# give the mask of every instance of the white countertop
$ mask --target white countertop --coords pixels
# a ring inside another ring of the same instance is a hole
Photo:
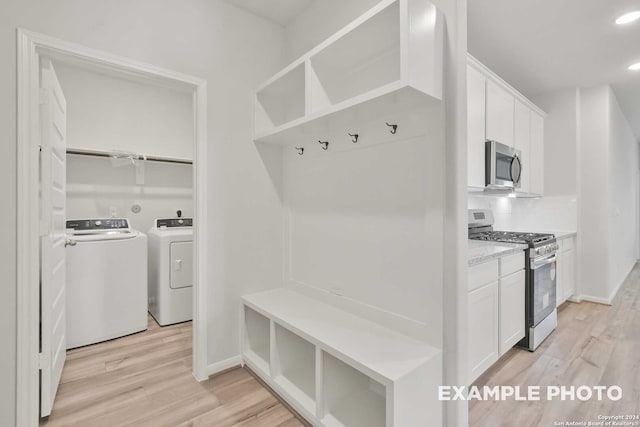
[[[527,248],[528,246],[524,244],[519,244],[503,243],[475,240],[468,240],[468,266],[479,264],[491,260],[520,252]]]

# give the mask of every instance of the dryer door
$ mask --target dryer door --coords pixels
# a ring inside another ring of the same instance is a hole
[[[187,242],[172,242],[170,245],[171,271],[170,284],[170,288],[175,289],[190,287],[193,285],[193,272],[194,268],[193,261],[193,244],[192,240]]]

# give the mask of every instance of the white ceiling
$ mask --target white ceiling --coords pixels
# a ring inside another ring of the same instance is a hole
[[[247,11],[267,19],[282,26],[285,26],[301,13],[313,0],[223,0],[228,3],[232,4]]]
[[[640,0],[468,0],[468,46],[471,53],[520,91],[529,96],[568,87],[586,87],[607,83],[611,84],[624,112],[632,126],[637,138],[640,139],[640,71],[633,72],[626,70],[629,65],[640,61],[640,21],[624,26],[615,25],[614,21],[620,15],[631,10],[640,10]]]

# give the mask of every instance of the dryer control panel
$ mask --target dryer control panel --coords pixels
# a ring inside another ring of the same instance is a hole
[[[71,220],[66,221],[66,228],[79,231],[96,230],[126,229],[130,228],[129,227],[128,219],[108,218],[106,219],[93,219]]]
[[[192,227],[193,223],[192,218],[175,218],[171,219],[156,219],[156,227],[160,229],[161,228],[169,228],[188,227]]]

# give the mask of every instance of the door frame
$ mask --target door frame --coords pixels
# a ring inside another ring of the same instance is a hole
[[[208,178],[205,167],[199,167],[199,159],[207,159],[207,84],[206,80],[89,48],[41,34],[18,28],[17,33],[17,131],[17,231],[17,371],[16,376],[17,426],[35,427],[39,424],[39,263],[34,261],[39,259],[39,137],[39,75],[40,55],[46,55],[53,58],[85,65],[135,77],[150,82],[186,88],[193,93],[195,139],[193,160],[195,272],[193,318],[193,375],[199,381],[207,380],[207,338],[206,293],[208,280],[207,255],[207,225],[208,211],[206,201]]]

